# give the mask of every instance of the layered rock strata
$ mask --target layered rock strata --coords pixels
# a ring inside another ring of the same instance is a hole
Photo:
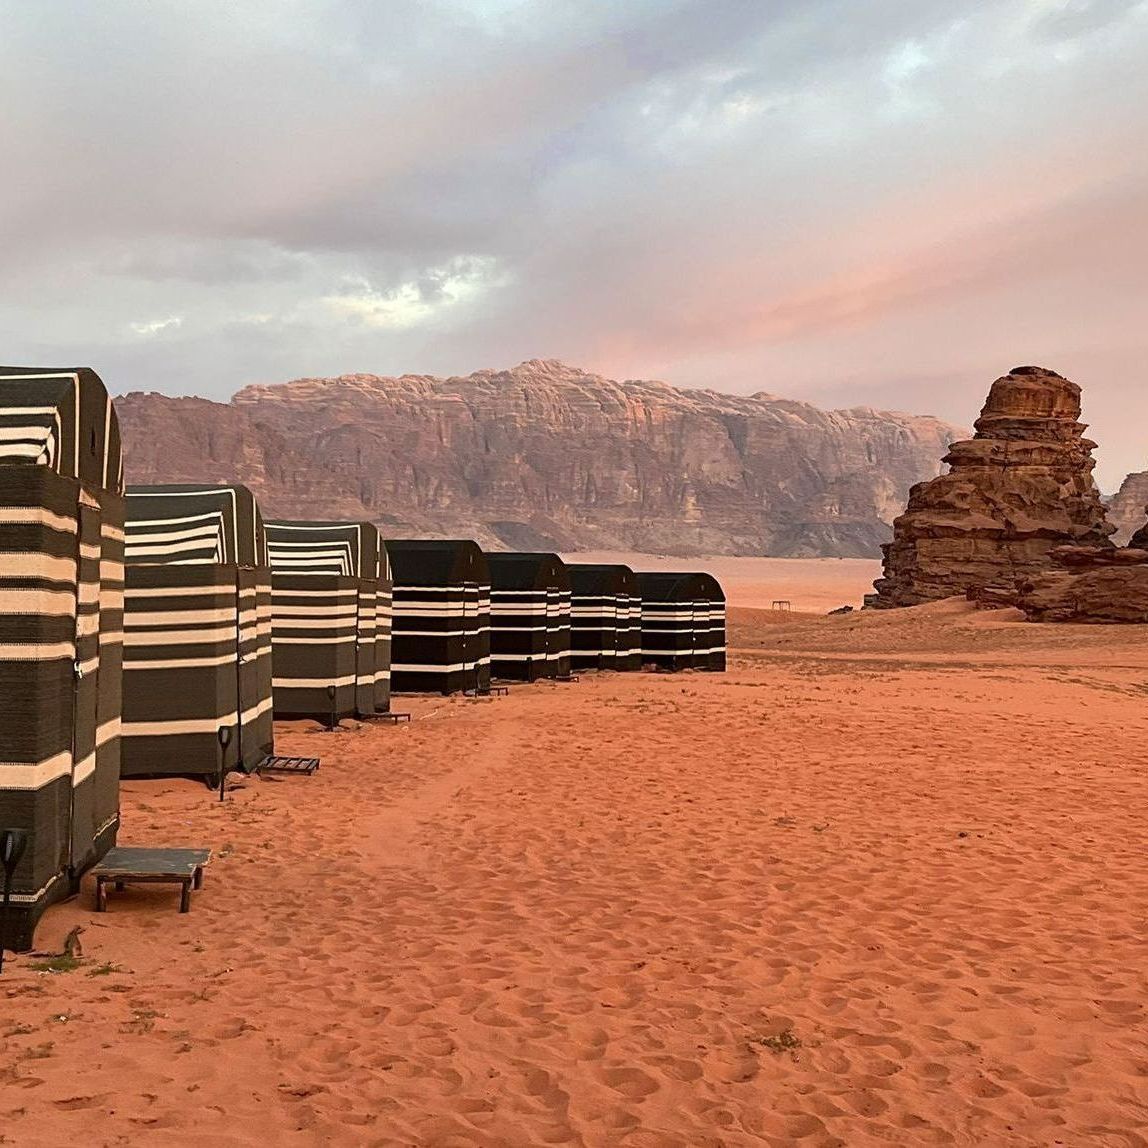
[[[236,481],[254,490],[267,516],[372,520],[389,536],[471,537],[487,548],[530,550],[629,550],[680,555],[873,556],[891,535],[891,524],[914,483],[939,473],[939,458],[961,431],[936,419],[860,408],[832,411],[762,393],[740,396],[644,381],[617,382],[552,361],[529,361],[511,369],[459,377],[350,375],[248,387],[228,403],[137,393],[118,399],[129,478],[133,483]]]
[[[1080,387],[1052,371],[1034,366],[1018,367],[993,383],[971,439],[955,442],[944,459],[949,472],[912,488],[906,511],[894,521],[894,539],[884,547],[884,577],[876,582],[869,604],[878,607],[911,606],[956,595],[973,595],[987,586],[1004,592],[1006,599],[1019,582],[1054,568],[1053,547],[1070,544],[1112,548],[1108,536],[1113,533],[1092,476],[1094,443],[1082,436]]]

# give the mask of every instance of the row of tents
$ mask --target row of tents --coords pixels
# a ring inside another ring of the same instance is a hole
[[[252,492],[239,485],[125,487],[118,427],[112,400],[94,371],[0,368],[0,825],[30,830],[30,845],[16,872],[12,898],[19,921],[17,940],[27,944],[42,908],[75,890],[80,877],[116,840],[120,776],[195,775],[220,778],[230,769],[252,769],[273,752],[274,718],[370,718],[389,712],[393,692],[488,693],[493,680],[567,679],[581,669],[725,669],[725,607],[721,587],[707,574],[636,573],[626,566],[566,564],[557,555],[485,553],[473,541],[381,540],[376,526],[363,522],[264,521]]]

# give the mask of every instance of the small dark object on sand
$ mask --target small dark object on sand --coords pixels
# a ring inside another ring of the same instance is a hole
[[[854,612],[854,607],[851,605],[844,605],[829,611],[828,616],[841,615],[848,614]]]

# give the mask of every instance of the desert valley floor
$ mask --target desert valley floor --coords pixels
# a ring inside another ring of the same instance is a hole
[[[824,617],[823,610],[860,597],[872,563],[729,569],[731,670],[725,675],[584,675],[578,684],[523,687],[491,700],[413,698],[411,725],[321,733],[303,724],[280,727],[280,749],[323,756],[315,777],[236,781],[222,806],[197,782],[131,782],[124,785],[122,843],[210,845],[217,853],[186,917],[168,889],[112,894],[107,915],[91,913],[91,891],[47,914],[36,939],[51,951],[79,924],[85,963],[70,973],[37,972],[24,954],[0,978],[0,1143],[28,1146],[436,1145],[461,1146],[1024,1145],[1148,1145],[1148,831],[1148,642],[1142,628],[1040,627],[953,601],[905,612]],[[772,598],[791,598],[798,613],[770,612]]]

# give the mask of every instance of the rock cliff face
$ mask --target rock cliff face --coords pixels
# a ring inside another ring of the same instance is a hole
[[[993,383],[972,439],[955,443],[944,460],[950,472],[913,488],[906,511],[894,522],[894,540],[885,547],[884,577],[875,584],[878,593],[871,604],[881,607],[907,606],[991,587],[1013,590],[1019,582],[1055,567],[1051,549],[1064,544],[1111,547],[1108,537],[1112,532],[1092,476],[1094,443],[1083,437],[1079,386],[1040,367],[1019,367]]]
[[[1127,475],[1117,493],[1108,504],[1108,518],[1115,528],[1113,540],[1121,545],[1128,543],[1134,533],[1144,525],[1148,511],[1148,472],[1138,472]]]
[[[135,393],[117,400],[130,482],[239,481],[252,488],[269,516],[367,518],[392,535],[469,536],[488,546],[516,549],[625,549],[685,555],[867,556],[876,553],[912,484],[939,472],[938,460],[959,431],[937,419],[867,410],[828,411],[764,394],[742,397],[640,381],[614,382],[552,361],[530,361],[508,371],[484,371],[462,378],[349,376],[246,388],[227,403]]]

